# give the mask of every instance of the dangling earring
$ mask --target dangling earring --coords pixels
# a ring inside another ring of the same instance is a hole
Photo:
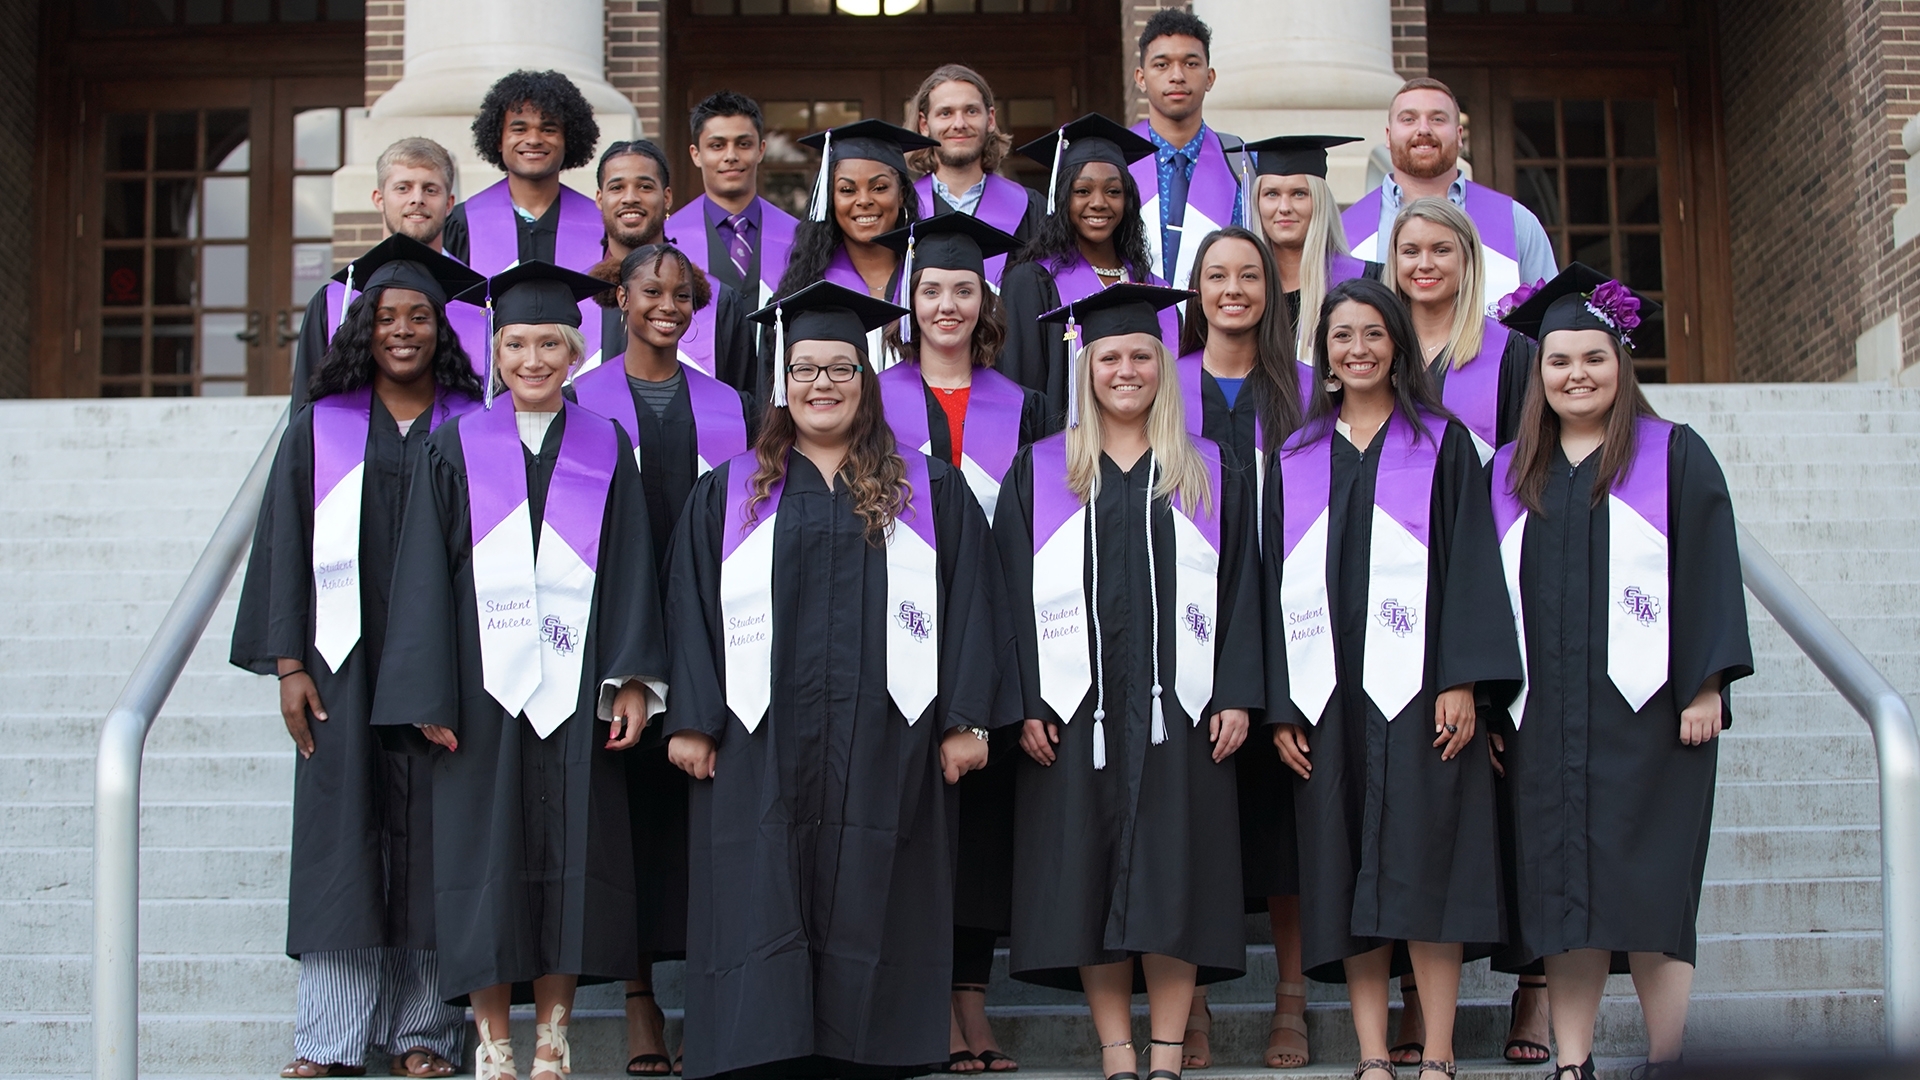
[[[1343,384],[1336,378],[1329,376],[1323,382],[1324,389],[1329,393],[1339,392]]]

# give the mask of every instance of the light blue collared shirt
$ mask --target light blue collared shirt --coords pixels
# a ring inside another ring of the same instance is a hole
[[[1552,280],[1558,273],[1555,255],[1550,241],[1536,216],[1516,199],[1513,203],[1513,220],[1516,249],[1515,255],[1521,282],[1530,284],[1540,280]],[[1355,253],[1366,259],[1390,264],[1384,249],[1405,199],[1403,190],[1390,173],[1381,185],[1381,213],[1376,250],[1370,254]],[[1466,179],[1456,171],[1456,177],[1448,187],[1447,198],[1455,205],[1464,209]]]
[[[964,192],[956,195],[935,175],[932,180],[932,186],[935,194],[961,212],[973,216],[977,216],[977,210],[984,193],[986,182],[986,176]]]

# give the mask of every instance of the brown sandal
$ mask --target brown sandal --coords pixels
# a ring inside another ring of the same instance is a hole
[[[1197,988],[1192,1001],[1202,1009],[1196,1014],[1190,1009],[1182,1042],[1182,1069],[1208,1069],[1211,1064],[1211,1046],[1212,1016],[1209,1003],[1204,988]],[[1199,1048],[1195,1047],[1195,1036],[1200,1038]]]
[[[1304,1011],[1305,1007],[1306,987],[1304,983],[1276,983],[1276,998],[1275,1011],[1270,1027],[1270,1040],[1264,1056],[1265,1067],[1272,1069],[1302,1069],[1311,1063],[1310,1049]],[[1300,998],[1302,1006],[1300,1013],[1282,1012],[1279,1000],[1283,997]]]
[[[422,1046],[416,1046],[400,1054],[393,1055],[390,1065],[390,1073],[395,1076],[404,1076],[418,1078],[445,1077],[453,1076],[457,1070],[453,1064],[439,1054]]]
[[[337,1063],[325,1064],[301,1057],[296,1059],[283,1069],[280,1075],[287,1080],[311,1080],[324,1077],[361,1077],[366,1075],[365,1065],[351,1066]]]

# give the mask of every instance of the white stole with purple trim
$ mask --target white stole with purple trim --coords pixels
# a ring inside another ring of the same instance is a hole
[[[472,538],[472,567],[477,608],[484,688],[513,716],[523,713],[543,740],[576,712],[604,517],[618,452],[613,425],[570,402],[559,454],[545,500],[538,557],[534,553],[525,461],[511,400],[493,409],[469,414],[458,429],[467,468]]]
[[[774,560],[775,524],[785,479],[774,481],[751,522],[745,518],[758,457],[751,451],[730,459],[723,523],[720,585],[726,700],[749,734],[757,730],[768,710],[772,688]],[[901,453],[910,494],[908,507],[899,514],[887,536],[887,676],[889,694],[911,727],[926,711],[938,694],[939,665],[938,558],[931,489],[924,455],[910,450]]]
[[[1390,722],[1419,693],[1425,677],[1427,598],[1432,484],[1444,425],[1428,416],[1429,437],[1423,438],[1396,412],[1374,438],[1383,440],[1375,486],[1369,571],[1363,688]],[[1332,430],[1309,441],[1296,434],[1279,452],[1284,504],[1282,599],[1291,699],[1311,724],[1319,723],[1336,683],[1334,628],[1328,584],[1328,530],[1330,525]]]
[[[1672,423],[1646,416],[1636,422],[1634,458],[1608,495],[1608,676],[1635,713],[1668,681],[1670,654],[1669,600],[1671,596],[1668,527],[1668,454]],[[1528,693],[1524,667],[1527,654],[1520,581],[1522,546],[1529,513],[1509,488],[1517,443],[1508,445],[1494,459],[1492,501],[1507,587],[1515,620],[1523,666],[1523,682],[1509,709],[1516,728],[1522,724]]]

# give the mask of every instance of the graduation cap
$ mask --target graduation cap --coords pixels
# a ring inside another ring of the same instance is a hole
[[[485,277],[467,266],[404,234],[394,233],[334,274],[331,279],[345,284],[349,299],[357,286],[361,294],[392,287],[419,291],[443,307],[451,297],[483,281]],[[344,320],[346,307],[343,303],[340,317]]]
[[[578,303],[606,289],[607,282],[538,259],[517,264],[465,290],[455,299],[486,308],[488,315],[488,341],[492,342],[500,329],[507,326],[559,324],[577,328],[583,323]],[[493,392],[493,379],[489,376],[484,405],[490,409]]]
[[[1061,127],[1052,133],[1018,148],[1019,153],[1051,169],[1048,192],[1048,214],[1056,211],[1058,184],[1062,175],[1087,162],[1103,161],[1114,165],[1124,173],[1131,163],[1154,153],[1154,146],[1149,140],[1101,114],[1089,113]]]
[[[1511,329],[1539,341],[1556,330],[1603,330],[1631,349],[1631,332],[1661,310],[1660,305],[1586,264],[1574,262],[1550,281],[1524,285],[1499,301],[1495,307],[1496,318]]]
[[[1193,291],[1133,283],[1120,283],[1038,316],[1041,322],[1067,324],[1066,338],[1070,341],[1078,337],[1087,348],[1103,338],[1138,333],[1160,337],[1159,311],[1199,296]],[[1068,379],[1069,391],[1069,427],[1078,425],[1077,374],[1070,368]],[[1077,366],[1080,349],[1070,347],[1070,364]]]
[[[816,182],[809,219],[824,222],[830,206],[828,191],[832,165],[851,159],[871,160],[893,167],[905,183],[911,175],[904,157],[907,151],[937,147],[937,141],[900,126],[874,119],[864,119],[801,137],[798,143],[821,151],[821,166]]]
[[[787,367],[786,348],[787,341],[825,340],[847,343],[866,355],[869,333],[909,313],[905,308],[855,291],[829,281],[819,281],[748,315],[750,321],[775,327],[776,368],[773,379],[771,402],[779,408],[787,404],[785,380]]]
[[[1256,175],[1310,175],[1325,178],[1328,174],[1327,149],[1364,140],[1356,136],[1334,135],[1288,135],[1244,143],[1242,150],[1251,156]]]
[[[986,281],[985,261],[989,258],[1010,253],[1021,244],[1017,238],[969,214],[955,212],[921,220],[879,236],[875,241],[903,255],[901,282],[910,284],[915,268],[929,268],[973,271]],[[912,319],[910,314],[902,320],[901,340],[911,340]]]

